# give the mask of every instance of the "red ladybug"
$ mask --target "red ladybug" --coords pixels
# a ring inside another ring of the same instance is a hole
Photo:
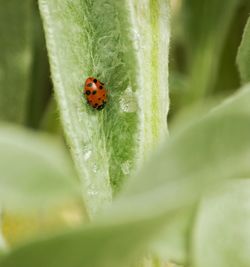
[[[94,109],[101,110],[105,107],[107,100],[107,91],[104,86],[104,83],[100,82],[100,81],[93,77],[88,77],[85,82],[84,90],[84,94],[87,100],[88,104],[92,106]]]

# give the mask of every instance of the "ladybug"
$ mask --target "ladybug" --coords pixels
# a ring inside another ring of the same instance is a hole
[[[100,82],[100,81],[93,77],[88,77],[85,82],[84,90],[84,94],[87,100],[88,104],[94,108],[94,109],[101,110],[105,107],[107,100],[107,91],[104,86],[104,83]]]

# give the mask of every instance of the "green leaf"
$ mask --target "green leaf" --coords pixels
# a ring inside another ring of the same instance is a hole
[[[213,193],[204,198],[199,207],[195,224],[192,234],[192,266],[197,267],[233,267],[235,266],[248,267],[250,260],[249,248],[250,244],[250,234],[249,230],[250,218],[250,183],[249,179],[245,179],[231,182],[218,189]]]
[[[210,93],[215,85],[218,73],[218,70],[223,47],[232,22],[238,6],[242,3],[238,0],[223,0],[219,1],[215,0],[207,0],[203,1],[195,0],[190,1],[184,1],[183,6],[183,16],[185,16],[186,34],[188,42],[188,58],[189,62],[188,69],[189,75],[188,94],[183,97],[187,98],[186,102],[196,101],[203,98]]]
[[[217,96],[219,95],[225,98],[228,95],[233,93],[236,89],[240,87],[241,84],[239,71],[235,62],[236,57],[238,48],[241,42],[243,30],[249,15],[250,7],[250,2],[247,0],[241,0],[240,6],[237,9],[234,15],[226,38],[224,42],[221,54],[218,71],[216,83],[211,93]]]
[[[16,266],[17,262],[20,267],[25,266],[27,267],[32,266],[36,261],[36,266],[40,267],[45,265],[49,267],[55,267],[59,266],[63,267],[98,266],[105,267],[120,266],[124,266],[124,263],[128,262],[128,254],[136,254],[135,245],[130,242],[134,240],[133,236],[140,236],[140,242],[148,240],[147,234],[144,239],[143,236],[148,229],[148,224],[146,224],[144,228],[142,223],[134,222],[133,223],[125,222],[122,224],[99,225],[99,227],[92,227],[87,229],[83,229],[64,234],[60,236],[47,240],[47,239],[35,243],[31,243],[24,247],[22,247],[14,252],[8,257],[0,261],[0,266]],[[149,224],[153,225],[153,221]]]
[[[115,1],[107,0],[74,1],[64,0],[40,0],[39,4],[44,24],[53,82],[62,122],[67,139],[82,182],[83,194],[90,217],[94,216],[110,204],[112,197],[112,192],[117,193],[123,182],[144,158],[155,144],[166,134],[166,117],[168,106],[167,81],[168,75],[168,46],[169,40],[168,17],[168,6],[165,0],[156,1],[148,0],[138,1],[122,0]],[[82,85],[88,76],[93,76],[104,82],[110,92],[108,102],[104,110],[100,111],[93,110],[86,102],[82,95]]]
[[[33,209],[48,207],[79,196],[77,185],[76,176],[73,170],[71,161],[67,156],[62,144],[56,139],[44,134],[40,134],[20,128],[11,126],[1,125],[0,132],[0,201],[5,209],[19,211],[25,211]]]
[[[167,221],[166,225],[160,232],[156,238],[156,240],[153,240],[152,245],[151,243],[150,248],[153,252],[155,256],[156,254],[158,257],[166,262],[182,263],[186,261],[188,254],[188,242],[190,227],[192,224],[192,220],[193,214],[192,209],[182,210],[179,214],[171,217],[171,221]]]
[[[24,0],[20,5],[20,1],[16,0],[12,0],[6,1],[2,0],[1,3],[0,16],[1,20],[0,25],[0,48],[1,52],[0,61],[0,119],[10,121],[23,123],[26,121],[27,111],[27,105],[29,96],[30,86],[31,49],[31,4],[32,0]]]
[[[250,174],[249,162],[250,158],[250,107],[241,108],[245,100],[250,97],[250,86],[247,86],[244,90],[229,101],[209,114],[199,121],[189,123],[165,144],[161,148],[136,177],[129,180],[126,189],[114,202],[113,205],[104,217],[98,219],[98,223],[86,228],[82,228],[49,238],[48,237],[35,241],[17,249],[6,255],[0,262],[0,267],[10,267],[14,266],[25,267],[37,266],[58,267],[78,267],[82,266],[103,267],[123,266],[131,259],[143,250],[157,234],[179,214],[192,207],[203,193],[215,188],[222,180],[232,177],[239,177],[245,174]]]
[[[237,58],[237,62],[241,77],[242,82],[245,83],[250,82],[250,19],[249,17],[247,24],[246,24],[242,40],[241,44],[239,48]]]

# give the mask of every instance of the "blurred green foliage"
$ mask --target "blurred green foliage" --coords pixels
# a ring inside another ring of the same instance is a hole
[[[172,29],[172,45],[170,48],[170,91],[171,101],[170,118],[186,107],[198,102],[203,102],[211,98],[217,98],[219,101],[239,88],[240,84],[239,73],[235,61],[241,40],[244,27],[250,11],[250,2],[246,0],[214,1],[199,1],[195,0],[189,1],[178,1],[172,1],[173,8]]]
[[[1,90],[0,91],[0,113],[1,119],[9,121],[25,123],[27,116],[27,109],[30,91],[31,68],[32,56],[32,17],[31,0],[25,0],[17,9],[17,1],[13,0],[8,1],[1,1],[1,7],[0,40],[1,38],[0,46],[1,50],[0,83]]]
[[[99,267],[118,266],[126,266],[131,258],[141,254],[146,242],[153,239],[154,235],[159,232],[163,226],[168,225],[175,216],[193,206],[199,197],[212,191],[218,191],[218,186],[223,180],[250,174],[249,162],[250,158],[250,107],[242,108],[246,98],[250,98],[250,86],[246,86],[230,103],[225,103],[209,114],[205,116],[200,120],[184,126],[182,130],[166,143],[162,148],[140,172],[130,180],[125,189],[113,203],[110,209],[91,226],[83,227],[44,239],[40,239],[14,250],[0,261],[0,267],[9,267],[14,266],[29,267],[36,261],[36,266],[41,267],[45,264],[49,267],[55,266],[66,267],[71,265],[76,267],[85,266]],[[186,262],[190,256],[192,260],[199,256],[200,250],[195,250],[192,255],[187,255],[185,259],[174,259]],[[190,246],[199,246],[204,243],[202,239],[193,241]],[[242,258],[242,266],[247,266],[248,259]],[[238,244],[230,245],[231,248],[238,252]],[[225,267],[229,263],[224,254]],[[166,251],[167,257],[172,257],[170,253]],[[192,148],[193,157],[189,157]],[[248,185],[240,181],[243,187]],[[166,177],[166,169],[170,175]]]
[[[250,67],[249,69],[250,63],[250,48],[249,44],[250,36],[250,18],[249,18],[245,28],[244,34],[242,40],[241,46],[239,47],[237,61],[241,76],[242,83],[245,83],[250,82]]]
[[[50,94],[49,69],[47,54],[41,20],[39,15],[37,2],[32,0],[24,0],[21,4],[16,0],[5,1],[1,0],[0,46],[1,50],[0,65],[0,116],[1,120],[20,123],[26,125],[36,128],[38,127]]]
[[[169,117],[170,135],[136,173],[130,169],[137,164],[138,143],[131,141],[137,131],[138,121],[145,116],[145,132],[164,114],[149,105],[131,113],[121,113],[119,99],[130,83],[134,91],[140,87],[136,77],[155,77],[163,73],[167,77],[167,65],[156,65],[157,60],[167,62],[166,51],[149,61],[146,53],[141,62],[145,62],[145,70],[137,61],[141,51],[151,51],[154,57],[160,50],[162,40],[168,45],[169,28],[168,21],[169,9],[167,0],[143,0],[139,2],[130,0],[68,0],[56,1],[40,0],[41,20],[37,0],[0,0],[0,173],[0,267],[78,267],[82,266],[101,267],[131,266],[136,267],[158,267],[173,266],[169,261],[192,267],[250,267],[249,236],[250,118],[250,55],[250,2],[246,0],[171,0],[171,31],[169,83],[171,104]],[[20,214],[32,223],[31,214],[35,211],[38,221],[44,220],[43,211],[56,210],[59,203],[63,205],[79,199],[79,191],[82,191],[80,209],[59,212],[73,226],[50,232],[37,230],[17,246],[5,229],[11,229],[8,215],[16,217],[21,225]],[[113,92],[107,112],[95,114],[86,107],[81,97],[82,70],[88,75],[97,75],[107,79]],[[166,90],[165,86],[147,91],[154,81],[144,86],[145,95],[133,95],[133,103],[161,91]],[[85,204],[97,217],[88,225],[79,224]],[[112,192],[109,182],[109,172],[114,187],[118,180],[120,189],[111,205]],[[125,179],[133,173],[124,186],[120,181],[123,170]],[[155,32],[156,25],[166,30],[163,35]],[[106,207],[108,202],[110,207],[97,216],[101,206]],[[90,152],[81,148],[87,148],[86,139],[92,146]],[[165,98],[155,103],[168,105]],[[55,86],[56,101],[50,91]],[[146,147],[152,145],[143,140],[141,146]],[[49,67],[52,71],[53,86],[50,79]],[[50,66],[47,54],[47,48],[50,55]],[[96,165],[100,161],[100,167],[97,172]]]
[[[70,160],[59,139],[45,134],[28,131],[19,127],[12,127],[8,125],[1,125],[0,130],[0,148],[1,146],[0,163],[1,176],[0,183],[0,200],[3,207],[8,210],[14,210],[20,212],[27,209],[31,210],[39,208],[45,208],[51,206],[53,202],[58,204],[69,199],[69,195],[77,195],[77,191],[80,197],[76,176]]]

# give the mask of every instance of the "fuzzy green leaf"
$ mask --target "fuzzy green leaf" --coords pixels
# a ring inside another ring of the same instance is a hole
[[[69,145],[81,179],[86,206],[91,217],[107,207],[111,201],[113,192],[117,192],[123,181],[146,155],[150,149],[166,133],[166,117],[168,105],[167,88],[168,66],[168,43],[169,39],[168,18],[168,6],[165,0],[156,1],[148,0],[139,1],[123,0],[114,1],[106,0],[71,1],[67,0],[40,0],[39,5],[43,20],[50,63],[56,98],[58,103],[62,122],[67,139]],[[83,89],[81,85],[88,76],[93,76],[102,81],[110,92],[107,105],[104,110],[99,112],[88,106],[82,94]]]
[[[241,77],[242,82],[245,83],[250,82],[250,19],[249,17],[247,24],[246,24],[242,40],[241,44],[238,51],[237,62]]]
[[[233,267],[235,266],[248,267],[250,262],[250,256],[249,252],[250,242],[250,233],[249,229],[250,219],[250,183],[249,179],[231,182],[218,189],[203,200],[199,206],[195,226],[192,232],[192,266],[197,267]]]
[[[1,125],[0,130],[0,202],[5,209],[12,209],[16,211],[26,211],[32,208],[40,208],[54,204],[58,204],[73,197],[79,196],[77,188],[77,183],[75,174],[72,168],[72,164],[63,148],[62,144],[56,139],[43,134],[39,134],[16,127],[11,126]]]
[[[4,257],[0,263],[0,267],[12,267],[16,266],[23,267],[39,266],[56,267],[78,267],[82,266],[103,267],[124,266],[131,257],[137,255],[161,229],[171,222],[173,218],[187,208],[192,206],[202,194],[217,186],[219,181],[232,177],[239,177],[243,174],[250,174],[249,162],[250,158],[250,107],[241,108],[246,98],[250,98],[250,85],[239,94],[201,120],[191,123],[170,139],[135,178],[129,180],[127,188],[113,204],[109,211],[103,218],[99,218],[98,223],[87,228],[83,228],[69,232],[50,238],[46,238],[16,249]]]
[[[31,0],[25,0],[21,2],[18,0],[10,0],[8,1],[0,0],[1,7],[0,12],[0,48],[1,52],[0,61],[0,119],[10,121],[23,123],[26,121],[27,111],[27,106],[30,88],[29,84],[30,78],[31,54],[32,51],[31,46]]]

